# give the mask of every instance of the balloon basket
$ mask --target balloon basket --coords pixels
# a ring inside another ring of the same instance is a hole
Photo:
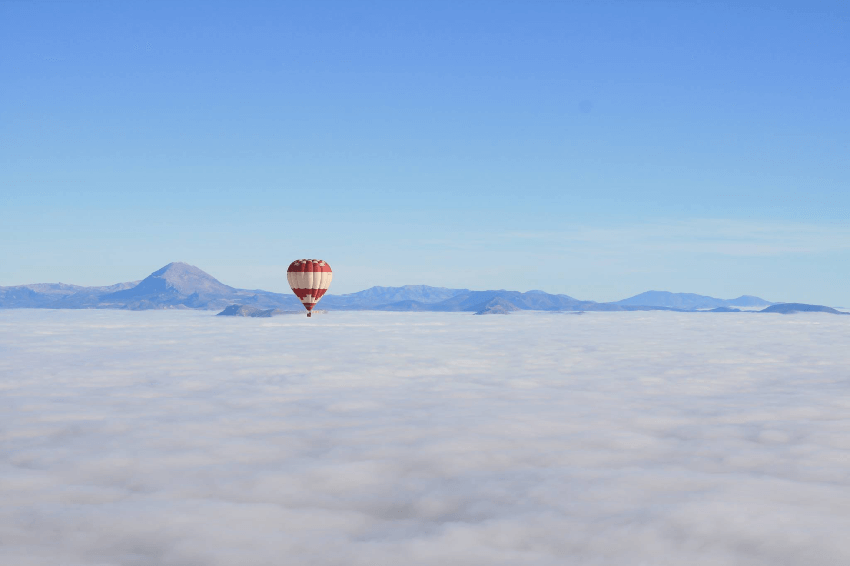
[[[311,317],[312,314],[311,311],[308,311],[307,313],[307,317]]]

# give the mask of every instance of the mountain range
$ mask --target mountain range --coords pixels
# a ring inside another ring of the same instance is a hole
[[[253,291],[238,289],[228,286],[196,267],[179,262],[166,265],[140,281],[121,283],[105,287],[84,287],[60,283],[0,287],[0,308],[110,308],[136,310],[171,308],[218,309],[237,303],[265,309],[286,307],[291,309],[302,308],[297,298],[293,296],[257,290]]]
[[[222,283],[197,267],[176,261],[167,265],[141,280],[101,287],[85,287],[60,283],[0,287],[0,308],[105,308],[138,310],[172,308],[181,309],[225,309],[233,304],[263,311],[291,311],[303,308],[293,294],[235,288]],[[537,290],[525,292],[502,290],[478,291],[416,285],[398,287],[375,287],[351,294],[325,295],[320,306],[328,310],[358,310],[505,313],[515,310],[574,311],[612,311],[657,310],[692,311],[709,309],[731,311],[738,307],[767,307],[775,304],[760,298],[747,295],[728,300],[693,294],[650,291],[619,301],[604,303],[578,299],[562,294],[551,294]]]
[[[774,304],[758,297],[746,295],[733,299],[726,300],[689,293],[674,293],[662,291],[648,291],[632,297],[615,302],[614,304],[625,305],[641,305],[662,306],[687,310],[720,308],[721,307],[763,307]]]

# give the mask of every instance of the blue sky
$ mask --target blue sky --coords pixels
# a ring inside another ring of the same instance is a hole
[[[618,299],[650,289],[695,292],[728,298],[747,293],[767,298],[850,305],[850,9],[845,2],[465,2],[1,2],[0,14],[0,285],[53,281],[98,285],[137,279],[173,260],[188,261],[233,286],[286,291],[285,267],[295,257],[320,257],[330,262],[337,274],[331,292],[351,292],[373,285],[426,284],[475,288],[541,289],[596,300]]]

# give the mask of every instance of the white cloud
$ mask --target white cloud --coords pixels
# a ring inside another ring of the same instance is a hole
[[[452,313],[333,313],[318,318],[224,319],[193,312],[35,311],[0,311],[0,563],[22,565],[488,564],[738,564],[846,564],[850,562],[850,386],[849,317],[649,313],[592,313],[581,316],[535,313],[486,318]]]

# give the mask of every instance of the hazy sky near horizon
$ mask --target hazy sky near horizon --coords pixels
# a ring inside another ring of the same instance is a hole
[[[374,285],[425,284],[474,288],[540,289],[595,300],[619,299],[650,289],[694,292],[729,298],[742,294],[845,306],[850,303],[850,10],[846,2],[466,2],[1,2],[0,20],[0,285],[45,282],[104,284],[139,279],[170,261],[187,261],[233,286],[286,291],[285,267],[295,257],[321,257],[337,272],[331,292],[350,292]]]

